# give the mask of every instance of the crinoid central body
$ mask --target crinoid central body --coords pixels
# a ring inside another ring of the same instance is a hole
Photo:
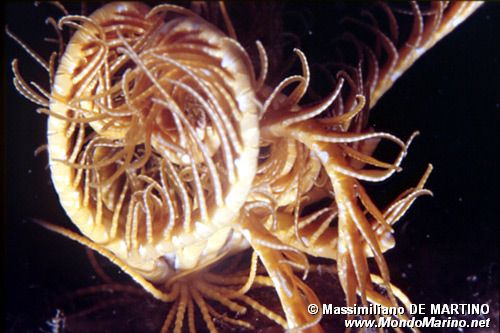
[[[21,94],[41,106],[40,111],[48,115],[48,150],[52,179],[64,209],[81,234],[48,224],[43,225],[99,252],[121,268],[153,296],[172,305],[161,330],[182,330],[186,316],[190,332],[195,330],[195,303],[211,333],[217,330],[211,318],[216,317],[229,324],[252,329],[249,323],[219,312],[205,299],[209,299],[240,315],[250,306],[287,330],[321,331],[321,315],[308,314],[307,305],[321,302],[304,280],[310,270],[320,269],[309,263],[308,256],[334,260],[348,305],[373,303],[385,306],[411,305],[404,293],[391,284],[389,271],[383,253],[394,246],[393,227],[418,196],[431,193],[423,187],[432,168],[428,169],[416,186],[407,190],[380,210],[365,190],[361,182],[382,182],[398,171],[415,133],[405,142],[388,133],[376,132],[367,127],[367,112],[405,69],[461,20],[468,16],[478,5],[435,3],[423,15],[418,5],[410,5],[414,24],[406,41],[398,41],[396,18],[387,5],[377,7],[387,17],[390,33],[385,33],[376,25],[353,19],[346,20],[360,35],[372,35],[371,41],[360,41],[354,31],[341,39],[355,56],[333,64],[332,88],[328,95],[307,106],[301,102],[310,84],[310,68],[305,54],[295,48],[303,73],[285,78],[276,87],[266,86],[268,67],[266,51],[258,40],[259,75],[247,51],[238,41],[224,4],[219,6],[228,34],[188,9],[173,5],[160,5],[153,8],[137,3],[119,2],[105,5],[89,16],[64,15],[55,26],[58,32],[67,26],[75,31],[62,53],[53,55],[48,63],[34,55],[48,71],[52,90],[48,93],[36,84],[27,85],[19,73],[17,61],[13,60],[14,82]],[[253,251],[248,270],[227,273],[210,271],[211,265],[250,247]],[[254,286],[272,287],[276,291],[285,317],[268,309],[246,294]],[[370,156],[381,139],[394,143],[400,151],[391,163]],[[379,274],[371,273],[367,262],[373,256]]]
[[[56,74],[49,106],[49,152],[54,183],[66,211],[85,236],[105,247],[143,275],[156,281],[164,279],[173,270],[193,269],[244,243],[240,237],[233,235],[231,226],[247,196],[256,167],[259,139],[256,98],[254,93],[253,70],[246,61],[244,50],[212,25],[178,7],[157,7],[152,13],[144,4],[118,3],[102,7],[87,19],[68,17],[60,21],[59,25],[79,26],[67,47]],[[180,16],[165,23],[163,17],[168,11],[179,12]]]

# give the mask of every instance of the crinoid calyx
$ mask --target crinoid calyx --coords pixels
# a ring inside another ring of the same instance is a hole
[[[360,18],[346,18],[347,31],[337,42],[343,46],[338,58],[325,66],[334,85],[327,95],[306,106],[301,102],[310,84],[310,70],[305,53],[295,49],[303,74],[288,76],[275,86],[267,86],[268,63],[265,48],[257,40],[258,74],[246,49],[240,44],[223,3],[219,6],[228,34],[192,11],[175,5],[159,5],[151,9],[144,4],[120,2],[105,5],[89,16],[67,15],[54,24],[58,32],[67,26],[75,31],[61,54],[54,53],[49,62],[34,56],[48,70],[51,88],[49,93],[36,84],[27,84],[19,73],[17,61],[13,60],[14,84],[22,95],[41,106],[40,111],[49,115],[47,135],[51,175],[62,206],[80,234],[43,222],[44,226],[88,246],[110,259],[157,299],[172,304],[161,330],[182,331],[186,312],[189,331],[194,331],[195,303],[210,332],[216,331],[213,316],[229,324],[252,328],[248,322],[217,312],[206,299],[220,303],[232,313],[241,314],[250,306],[288,330],[321,331],[321,315],[308,314],[307,305],[321,302],[305,281],[308,272],[319,268],[309,263],[309,256],[335,260],[338,274],[348,305],[373,303],[385,306],[411,305],[406,295],[390,283],[390,275],[383,253],[394,246],[393,227],[418,196],[431,193],[424,188],[431,166],[415,187],[408,189],[381,210],[373,202],[360,181],[382,182],[398,171],[414,135],[405,142],[388,133],[373,131],[367,127],[368,112],[387,89],[419,56],[475,10],[478,3],[434,3],[421,7],[413,2],[408,9],[393,10],[381,2]],[[209,270],[211,265],[251,247],[250,269],[227,276]],[[284,318],[246,294],[250,289],[261,286],[274,288],[279,298]],[[381,139],[397,144],[399,152],[391,163],[370,156]],[[411,17],[413,26],[404,37],[399,36],[398,15]],[[379,273],[371,272],[367,262],[373,257]]]

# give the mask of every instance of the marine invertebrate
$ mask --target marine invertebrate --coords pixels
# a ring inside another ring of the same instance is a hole
[[[382,212],[373,204],[358,180],[382,181],[397,170],[411,140],[405,143],[389,134],[365,132],[367,110],[418,54],[418,48],[402,46],[400,61],[396,58],[393,46],[381,31],[360,22],[353,23],[374,33],[375,47],[357,41],[355,35],[346,36],[347,44],[360,51],[355,68],[340,64],[344,70],[335,78],[335,88],[327,97],[311,106],[298,105],[309,85],[309,68],[305,55],[297,50],[304,74],[287,78],[274,89],[265,87],[265,69],[257,80],[245,52],[233,38],[225,37],[209,25],[179,7],[161,6],[150,11],[139,5],[112,4],[87,18],[68,16],[59,22],[79,28],[66,50],[51,93],[37,92],[24,83],[14,63],[15,81],[20,91],[41,105],[50,116],[49,148],[53,176],[65,208],[73,221],[91,241],[72,233],[51,227],[101,252],[116,262],[155,296],[166,301],[179,301],[176,328],[180,329],[186,307],[190,307],[188,291],[199,307],[211,330],[209,310],[198,293],[202,291],[238,312],[234,299],[242,299],[253,281],[253,273],[241,289],[223,289],[212,286],[198,290],[187,283],[204,266],[219,256],[252,245],[271,277],[261,281],[272,281],[280,297],[287,320],[272,315],[278,323],[289,328],[316,328],[317,319],[307,315],[304,309],[308,302],[318,302],[315,296],[292,269],[308,271],[307,254],[337,260],[341,279],[349,304],[354,304],[358,292],[363,302],[396,304],[382,252],[392,246],[390,237],[391,227],[418,196],[427,192],[423,188],[426,177]],[[413,6],[415,21],[412,44],[428,47],[452,25],[452,15],[439,19],[445,8],[439,4],[430,14],[430,30],[443,31],[436,35],[426,35],[418,8]],[[382,138],[395,142],[402,149],[393,163],[384,163],[369,156],[375,140]],[[366,262],[368,255],[376,258],[389,297],[376,293]],[[108,23],[100,18],[109,8],[118,11],[125,7],[119,18]],[[207,28],[217,46],[196,37],[206,31],[189,29],[194,26]],[[163,23],[162,10],[178,11],[182,17]],[[169,38],[187,41],[186,45],[162,46]],[[327,204],[306,215],[307,208],[326,199]],[[241,91],[223,84],[231,78]],[[369,51],[386,47],[388,55]],[[264,51],[261,47],[262,69],[266,68]],[[362,165],[373,165],[380,170],[365,170]],[[465,6],[458,13],[464,17],[469,12]],[[293,83],[297,84],[291,92],[283,93]],[[219,46],[224,54],[210,53]],[[155,47],[150,51],[143,51],[149,43]],[[177,55],[188,55],[187,60],[176,59]],[[230,68],[217,69],[227,61]],[[261,150],[257,166],[259,135]],[[453,13],[457,7],[450,7],[446,13]],[[112,73],[124,73],[119,79]],[[223,77],[219,82],[208,78]]]

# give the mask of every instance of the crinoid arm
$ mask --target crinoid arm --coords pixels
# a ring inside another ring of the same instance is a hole
[[[357,17],[345,17],[341,23],[347,33],[339,40],[351,46],[346,46],[341,52],[342,56],[348,54],[349,49],[359,50],[357,59],[340,62],[344,65],[357,66],[362,63],[368,63],[368,69],[363,75],[363,87],[357,86],[365,90],[370,110],[403,73],[418,59],[482,5],[482,1],[460,1],[448,2],[435,1],[431,2],[413,2],[391,6],[387,3],[381,2],[376,3]],[[413,21],[409,31],[403,30],[402,24],[408,17]]]
[[[243,222],[241,226],[241,232],[249,242],[258,255],[272,280],[287,319],[287,329],[291,331],[318,332],[323,332],[319,323],[321,319],[321,313],[314,316],[308,313],[307,308],[308,304],[313,304],[320,305],[319,300],[314,292],[294,273],[293,266],[297,265],[303,270],[307,272],[309,263],[306,256],[301,252],[283,243],[269,232],[261,223],[255,223],[257,220],[256,216],[252,214],[250,209],[248,217],[243,217]]]
[[[274,101],[263,104],[271,106],[261,119],[262,139],[271,142],[270,154],[264,162],[272,163],[274,155],[283,154],[283,150],[273,150],[272,145],[277,145],[285,138],[297,142],[300,148],[294,151],[305,151],[316,157],[321,165],[321,169],[314,177],[324,174],[328,180],[318,187],[316,182],[306,188],[300,188],[302,172],[290,173],[290,180],[298,184],[295,203],[290,202],[280,207],[273,217],[274,221],[265,223],[266,228],[278,241],[289,245],[296,251],[320,257],[327,257],[337,261],[339,278],[349,306],[356,305],[358,294],[362,303],[373,302],[383,305],[397,306],[398,302],[392,290],[389,271],[383,253],[394,246],[392,225],[397,221],[419,195],[431,193],[423,188],[431,167],[424,175],[416,188],[408,190],[402,194],[383,212],[373,202],[360,181],[379,182],[386,180],[401,169],[401,164],[417,131],[405,142],[388,133],[368,131],[347,131],[348,128],[356,129],[362,127],[363,117],[359,117],[365,108],[367,96],[343,93],[344,82],[348,82],[351,91],[355,80],[345,73],[338,77],[337,84],[331,93],[320,102],[302,109],[297,105],[290,107],[290,101],[296,103],[296,96],[302,96],[307,86],[302,86],[288,96],[278,98],[272,94],[268,97]],[[364,148],[362,143],[368,140],[374,142],[386,139],[394,143],[401,149],[392,163],[381,161],[366,153],[373,151],[373,147]],[[322,193],[323,199],[330,199],[330,204],[299,217],[302,206],[302,200],[316,195],[311,193]],[[368,257],[373,257],[381,274],[377,285],[383,284],[386,297],[375,290],[368,265]],[[303,169],[295,159],[291,159],[288,170]],[[258,169],[257,179],[267,174],[271,168]],[[303,69],[304,73],[301,82],[308,82],[309,71]],[[308,66],[306,60],[299,56],[304,68]],[[271,192],[280,190],[275,185],[271,183]],[[338,100],[345,102],[341,108]],[[276,168],[285,168],[276,164]]]
[[[405,192],[384,212],[378,209],[365,191],[359,180],[372,181],[383,181],[397,171],[414,135],[405,143],[387,134],[381,133],[344,135],[335,131],[324,129],[325,134],[318,136],[310,135],[319,131],[310,131],[312,126],[321,127],[317,119],[305,119],[300,123],[282,127],[283,122],[276,122],[268,128],[270,133],[292,137],[303,144],[318,157],[330,181],[333,196],[329,211],[336,212],[322,221],[321,217],[327,213],[326,209],[316,216],[310,216],[312,222],[308,222],[309,227],[299,227],[298,240],[293,241],[295,235],[285,230],[293,225],[299,225],[308,219],[308,215],[295,222],[292,215],[278,212],[276,228],[269,227],[270,232],[283,242],[293,244],[295,248],[314,256],[329,257],[336,260],[340,281],[346,295],[348,306],[354,306],[358,293],[364,306],[370,301],[381,304],[397,306],[397,301],[391,289],[389,269],[383,255],[385,251],[394,245],[391,225],[400,217],[401,209],[406,210],[417,196],[430,193],[422,188],[430,170],[426,173],[416,188]],[[342,146],[344,139],[354,142],[378,136],[388,138],[398,144],[401,149],[394,162],[389,164],[365,157],[357,151],[355,156],[365,164],[376,167],[378,169],[357,169],[352,167],[348,159],[354,155],[352,151]],[[388,296],[383,296],[375,291],[368,266],[367,256],[373,256],[378,267]],[[336,221],[336,225],[331,225],[332,221]],[[337,251],[331,251],[334,246]],[[330,140],[325,140],[325,135]],[[306,191],[303,195],[308,196]]]
[[[119,267],[147,291],[157,299],[166,302],[171,302],[177,298],[178,293],[178,289],[173,289],[171,293],[164,293],[156,287],[150,282],[131,268],[122,260],[106,249],[96,244],[84,237],[72,231],[49,223],[41,220],[34,220],[34,222],[48,229],[79,243],[97,252]]]

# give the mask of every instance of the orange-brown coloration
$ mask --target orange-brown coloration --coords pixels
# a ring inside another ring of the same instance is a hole
[[[410,5],[414,26],[406,42],[397,43],[397,19],[386,5],[380,4],[388,18],[391,35],[383,32],[375,25],[349,18],[350,23],[373,34],[374,46],[360,41],[352,34],[345,38],[358,53],[357,63],[340,65],[331,94],[311,105],[300,105],[309,86],[310,76],[306,55],[295,49],[302,66],[302,75],[289,76],[275,87],[266,86],[267,58],[264,48],[257,42],[261,67],[258,77],[246,50],[239,43],[224,5],[220,7],[230,36],[186,8],[163,4],[152,9],[139,3],[110,3],[88,17],[68,15],[59,20],[58,29],[66,25],[76,30],[54,70],[55,55],[47,65],[52,85],[50,93],[25,83],[13,61],[16,88],[49,115],[48,148],[53,181],[64,209],[81,234],[48,224],[43,225],[85,245],[110,259],[157,299],[173,304],[161,330],[182,331],[186,311],[188,328],[194,330],[194,303],[198,306],[209,331],[216,331],[212,316],[229,323],[251,329],[251,324],[216,312],[204,299],[213,299],[236,313],[244,313],[249,305],[286,329],[321,332],[320,317],[307,314],[307,304],[320,302],[312,289],[302,279],[310,270],[308,256],[336,260],[338,274],[348,305],[374,303],[385,306],[410,305],[406,296],[390,284],[390,275],[383,253],[394,246],[393,227],[418,196],[431,193],[424,188],[431,166],[414,188],[408,189],[382,210],[375,206],[360,181],[381,182],[399,170],[414,134],[405,142],[389,134],[366,129],[366,114],[397,78],[424,52],[475,10],[479,4],[437,2],[423,15],[416,3]],[[236,273],[230,282],[205,268],[249,247],[254,251],[248,273]],[[255,283],[274,287],[280,300],[285,319],[246,295]],[[370,156],[381,138],[395,143],[401,150],[391,164]],[[369,272],[368,258],[374,257],[380,276]],[[256,272],[259,258],[268,275]],[[385,289],[381,294],[375,286]]]

